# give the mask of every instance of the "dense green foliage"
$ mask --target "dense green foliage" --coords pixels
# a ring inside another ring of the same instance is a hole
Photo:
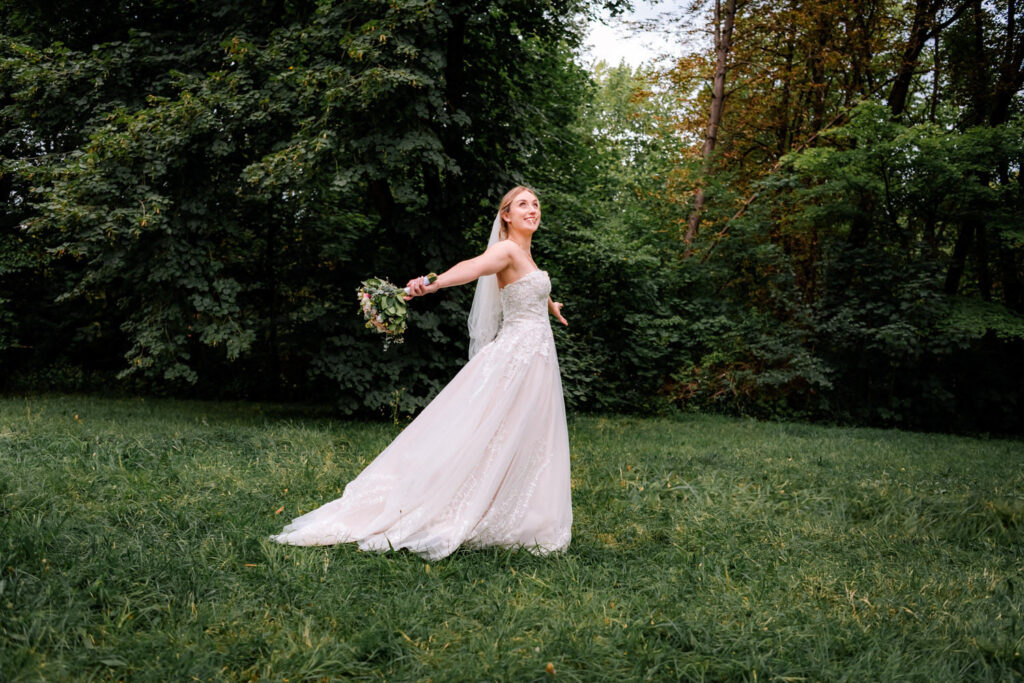
[[[700,160],[713,55],[702,46],[662,70],[579,66],[579,42],[585,13],[622,2],[500,0],[444,3],[429,0],[194,4],[177,1],[6,2],[0,4],[0,320],[0,390],[116,388],[153,395],[332,399],[344,414],[409,414],[423,405],[463,363],[469,286],[412,302],[407,344],[386,350],[362,326],[353,295],[358,282],[375,275],[399,282],[474,255],[483,247],[498,196],[519,181],[539,188],[545,219],[534,250],[571,325],[555,331],[568,405],[577,410],[664,412],[676,408],[962,431],[1019,432],[1024,426],[1024,186],[1022,182],[1024,27],[1015,4],[887,1],[882,6],[833,0],[803,7],[739,2],[724,114],[714,157]],[[695,241],[682,239],[697,185],[707,196]],[[678,12],[681,30],[702,31],[709,22],[699,3]]]
[[[95,371],[113,368],[143,390],[282,396],[334,395],[346,411],[394,404],[411,411],[452,374],[462,354],[466,291],[417,303],[410,342],[400,351],[381,355],[378,340],[365,333],[356,313],[354,290],[359,281],[375,274],[399,280],[472,256],[485,241],[497,196],[563,147],[560,134],[574,118],[586,79],[571,59],[580,2],[389,3],[301,3],[248,12],[248,3],[200,6],[158,2],[151,14],[117,3],[89,5],[114,15],[108,23],[52,26],[39,22],[31,7],[7,2],[3,56],[6,175],[11,204],[4,231],[10,253],[3,291],[18,324],[5,324],[9,360],[33,371],[22,382],[45,385],[38,372],[60,362]],[[41,303],[51,325],[36,322]]]
[[[706,160],[695,158],[708,118],[712,51],[687,53],[654,80],[671,100],[661,117],[671,122],[662,133],[684,140],[675,168],[651,203],[675,207],[677,227],[691,211],[694,186],[704,184],[708,199],[695,241],[686,245],[678,279],[688,283],[670,309],[688,312],[689,331],[666,392],[677,404],[759,415],[787,415],[931,429],[1021,431],[1024,422],[1024,183],[1020,174],[1024,136],[1024,23],[1014,2],[824,2],[781,6],[756,0],[738,3],[729,54],[725,106],[714,155]],[[695,32],[708,21],[684,12]]]
[[[565,555],[538,558],[522,552],[462,551],[430,565],[406,552],[377,556],[348,545],[329,548],[280,547],[265,539],[293,515],[328,500],[396,435],[398,426],[341,422],[273,405],[63,398],[0,401],[0,678],[198,680],[366,678],[397,680],[539,680],[551,661],[558,680],[1012,680],[1023,676],[1024,602],[1017,584],[1024,568],[1021,442],[771,423],[694,414],[680,419],[580,418],[571,423],[575,537]]]
[[[829,131],[819,146],[785,158],[783,169],[760,183],[767,197],[729,225],[729,235],[695,271],[726,290],[719,297],[726,310],[677,374],[672,391],[677,399],[759,414],[795,414],[938,429],[1019,429],[1024,402],[1024,315],[967,290],[944,290],[943,254],[953,251],[957,226],[976,219],[980,207],[985,207],[990,239],[1010,254],[1024,248],[1019,216],[1024,215],[1024,195],[1014,188],[978,184],[972,177],[1024,162],[1024,127],[1014,124],[955,133],[930,124],[906,125],[893,122],[885,106],[863,104],[848,125]]]

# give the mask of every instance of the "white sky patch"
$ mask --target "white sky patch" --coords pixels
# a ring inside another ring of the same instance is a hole
[[[582,57],[584,64],[588,66],[602,60],[613,66],[623,61],[634,68],[665,56],[681,54],[681,47],[671,36],[659,31],[641,31],[628,25],[629,20],[652,20],[665,13],[673,13],[682,8],[684,0],[634,0],[634,11],[615,19],[610,19],[606,13],[602,13],[603,23],[596,20],[590,23]]]

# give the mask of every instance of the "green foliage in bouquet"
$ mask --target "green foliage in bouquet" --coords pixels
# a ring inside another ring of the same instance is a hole
[[[371,278],[362,282],[362,286],[357,291],[360,308],[366,320],[366,327],[374,329],[385,335],[384,348],[387,349],[391,343],[402,343],[404,334],[407,328],[407,312],[406,291],[385,279]],[[430,273],[427,278],[431,284],[438,278],[435,273]]]

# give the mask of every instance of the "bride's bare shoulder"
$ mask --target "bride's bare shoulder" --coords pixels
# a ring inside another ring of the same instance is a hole
[[[510,240],[501,240],[489,245],[486,251],[491,251],[497,253],[503,253],[509,251],[510,248],[515,248],[518,246]]]
[[[496,244],[505,245],[508,254],[515,262],[528,261],[530,260],[528,252],[511,239],[506,239]]]
[[[509,259],[513,263],[517,264],[527,257],[526,253],[520,246],[510,239],[506,239],[497,242],[489,246],[485,253],[496,255]]]

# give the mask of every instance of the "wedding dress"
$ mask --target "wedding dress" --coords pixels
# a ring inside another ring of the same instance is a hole
[[[458,547],[521,547],[538,554],[564,550],[570,542],[572,519],[568,435],[560,375],[546,304],[551,285],[547,272],[536,269],[501,290],[502,325],[496,339],[479,351],[406,429],[345,488],[342,497],[293,520],[273,541],[295,545],[325,545],[355,541],[362,550],[382,551],[405,548],[433,561],[454,552]]]

